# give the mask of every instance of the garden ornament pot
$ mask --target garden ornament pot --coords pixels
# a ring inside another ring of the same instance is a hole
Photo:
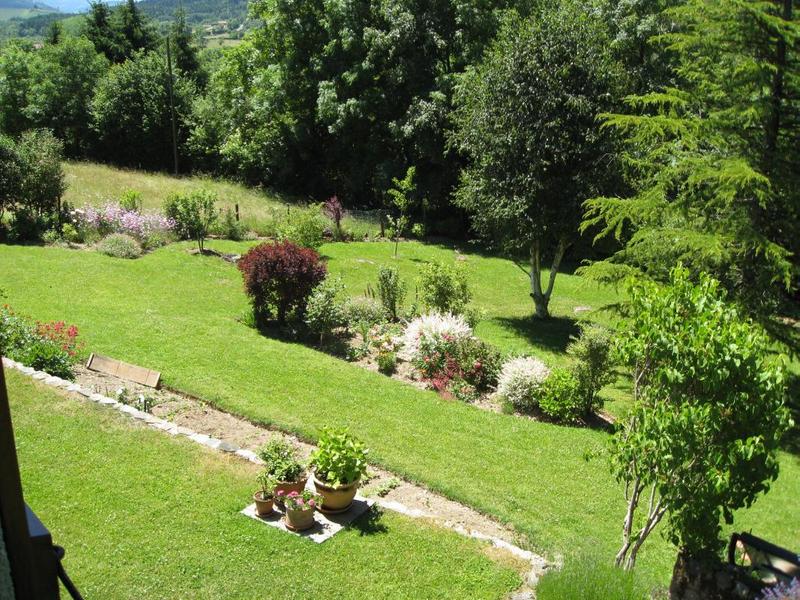
[[[331,514],[346,512],[351,506],[360,484],[360,478],[352,483],[339,486],[332,486],[321,481],[314,474],[313,481],[316,492],[322,496],[322,504],[319,510],[324,513]]]

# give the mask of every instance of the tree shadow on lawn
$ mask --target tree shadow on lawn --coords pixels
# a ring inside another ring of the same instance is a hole
[[[492,319],[504,328],[524,338],[533,345],[549,350],[555,353],[565,353],[571,337],[576,336],[580,333],[577,319],[569,317],[552,317],[548,319],[538,319],[531,317],[496,317]]]
[[[388,528],[381,520],[385,511],[378,506],[374,504],[370,509],[351,523],[350,527],[359,532],[359,535],[363,536],[379,534],[385,534],[389,532]]]
[[[794,426],[784,434],[781,445],[783,450],[796,456],[800,456],[800,376],[791,374],[787,386],[787,406],[794,421]]]

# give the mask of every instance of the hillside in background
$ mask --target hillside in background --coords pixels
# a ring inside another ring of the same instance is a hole
[[[0,0],[0,21],[7,21],[11,19],[24,19],[50,13],[57,13],[58,9],[52,5],[30,0]]]
[[[247,15],[248,4],[247,0],[143,0],[139,3],[142,10],[157,21],[167,21],[172,19],[178,8],[182,7],[186,14],[188,22],[192,24],[207,24],[219,21],[235,21],[239,23],[243,22]]]

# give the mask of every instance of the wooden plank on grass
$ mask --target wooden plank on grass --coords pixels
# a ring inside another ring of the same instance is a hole
[[[105,356],[92,353],[90,356],[86,366],[90,370],[111,375],[123,379],[135,382],[153,388],[159,388],[161,374],[162,373],[127,363]]]

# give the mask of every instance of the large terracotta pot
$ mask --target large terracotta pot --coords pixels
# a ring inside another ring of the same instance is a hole
[[[273,505],[273,498],[269,498],[268,500],[263,499],[262,495],[262,491],[258,491],[253,495],[253,499],[256,505],[256,511],[259,516],[267,516],[273,513],[274,510]]]
[[[283,491],[287,496],[293,491],[299,494],[305,489],[309,477],[305,475],[295,482],[279,482],[276,486],[274,492],[276,496],[276,503],[279,507],[283,507],[284,503],[283,501],[278,499],[277,495],[279,491]]]
[[[360,482],[360,478],[352,483],[340,486],[332,486],[320,481],[314,474],[313,481],[316,492],[322,496],[322,503],[318,510],[327,514],[333,514],[345,512],[349,509],[358,490]]]
[[[309,509],[300,510],[286,509],[285,522],[287,528],[293,531],[301,531],[309,529],[314,525],[314,508],[307,508]]]

